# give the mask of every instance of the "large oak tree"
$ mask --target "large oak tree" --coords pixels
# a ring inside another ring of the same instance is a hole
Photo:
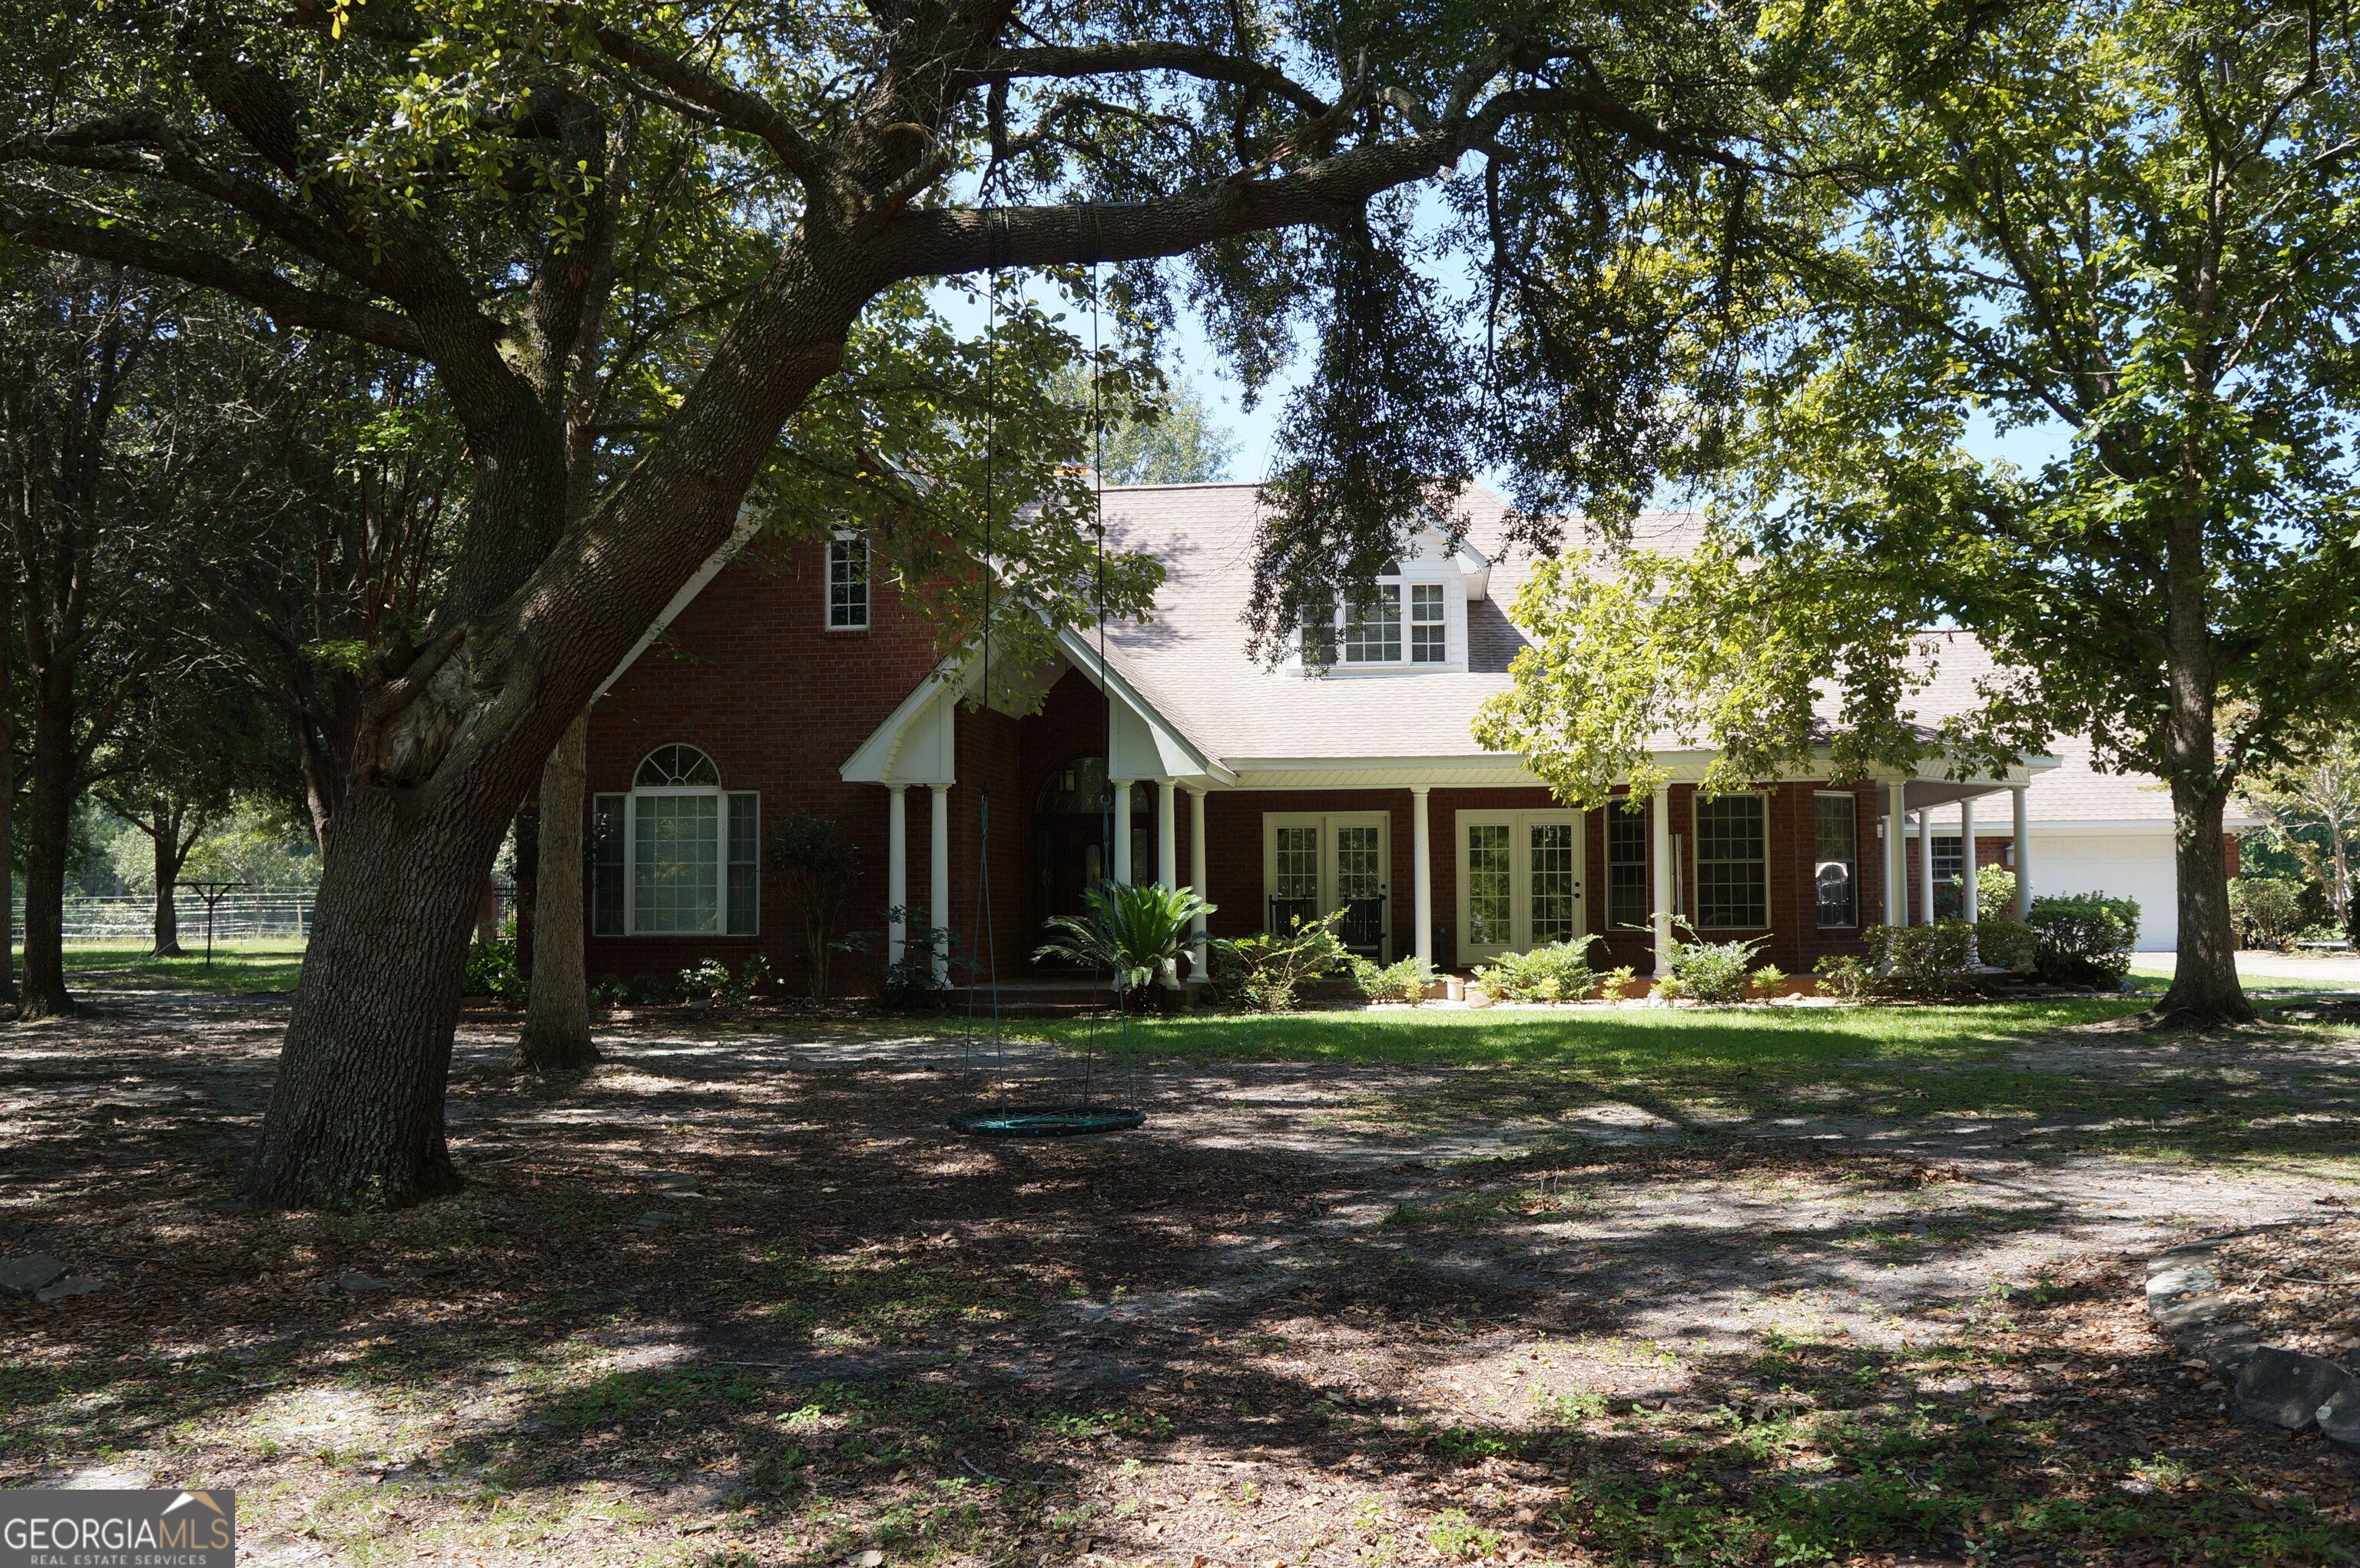
[[[1524,345],[1523,406],[1560,399],[1557,445],[1629,470],[1620,419],[1647,417],[1645,344],[1590,355],[1517,331],[1520,260],[1551,241],[1538,294],[1576,287],[1565,261],[1619,246],[1630,192],[1691,182],[1743,142],[1751,16],[1646,0],[1601,5],[1024,4],[1017,0],[875,0],[868,5],[543,5],[487,1],[220,4],[13,11],[1,61],[0,231],[21,245],[115,261],[241,295],[285,323],[391,349],[432,366],[469,449],[474,475],[449,574],[422,624],[391,629],[360,669],[361,707],[311,945],[246,1191],[264,1202],[403,1205],[457,1187],[440,1113],[469,916],[504,827],[563,729],[674,591],[725,542],[784,428],[844,365],[878,302],[906,301],[912,281],[1002,268],[1076,269],[1109,262],[1112,304],[1148,327],[1190,295],[1251,378],[1266,375],[1304,323],[1330,367],[1290,417],[1306,458],[1287,497],[1295,558],[1316,576],[1391,542],[1410,502],[1467,467],[1437,436],[1475,423],[1445,315],[1412,262],[1426,236],[1397,192],[1458,173],[1484,221],[1463,238],[1491,274],[1496,341]],[[757,276],[694,304],[714,330],[595,505],[568,507],[569,370],[596,340],[598,256],[652,181],[601,179],[626,116],[661,117],[694,169],[723,171],[727,202],[775,216],[775,237]],[[1054,550],[1017,586],[1041,602],[1086,591]],[[974,540],[908,539],[911,557],[956,563]],[[973,575],[934,573],[954,611],[972,598]],[[876,488],[880,470],[851,462],[838,493]]]

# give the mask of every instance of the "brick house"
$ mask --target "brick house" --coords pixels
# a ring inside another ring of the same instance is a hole
[[[1102,877],[1197,885],[1216,905],[1210,934],[1242,935],[1300,914],[1344,909],[1347,940],[1382,959],[1417,953],[1459,970],[1498,952],[1592,933],[1603,960],[1649,970],[1657,930],[1676,916],[1712,937],[1767,938],[1762,959],[1803,973],[1824,953],[1861,951],[1860,930],[1904,905],[1924,918],[1923,881],[1957,874],[1962,808],[1979,863],[2029,861],[2068,849],[2071,837],[2037,830],[2043,784],[2070,758],[2028,755],[2004,775],[1952,781],[1933,762],[1914,776],[1838,786],[1796,778],[1712,799],[1697,793],[1704,754],[1666,752],[1675,782],[1633,809],[1565,810],[1514,757],[1482,751],[1468,726],[1525,641],[1507,617],[1524,566],[1498,549],[1500,499],[1475,491],[1460,543],[1428,530],[1379,583],[1377,608],[1337,631],[1324,661],[1266,669],[1249,657],[1239,616],[1250,587],[1256,485],[1205,484],[1109,489],[1103,505],[1111,540],[1157,553],[1169,574],[1150,622],[1072,632],[1043,668],[993,670],[988,703],[975,650],[944,660],[854,537],[801,546],[760,564],[716,556],[594,707],[587,755],[594,848],[588,963],[592,974],[669,973],[701,958],[792,953],[792,916],[758,865],[762,824],[801,808],[841,821],[863,850],[867,921],[897,948],[905,933],[884,912],[949,929],[970,959],[994,952],[1002,980],[1025,978],[1043,919],[1078,908],[1081,891]],[[1692,524],[1683,513],[1641,520],[1664,543]],[[2169,852],[2169,812],[2150,790],[2140,801]]]

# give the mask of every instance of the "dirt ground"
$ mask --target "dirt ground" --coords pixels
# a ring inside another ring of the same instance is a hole
[[[2360,1530],[2353,1462],[2318,1440],[2234,1425],[2216,1382],[2174,1361],[2138,1308],[2142,1258],[2175,1240],[2360,1201],[2333,1161],[2147,1159],[2071,1148],[2072,1123],[1827,1113],[1696,1121],[1637,1104],[1510,1092],[1480,1069],[1245,1063],[1155,1068],[1137,1079],[1146,1125],[1105,1137],[1015,1145],[959,1138],[943,1118],[983,1091],[955,1038],[918,1028],[638,1022],[604,1032],[607,1063],[585,1080],[541,1083],[497,1069],[514,1025],[477,1018],[462,1033],[450,1116],[467,1194],[392,1217],[255,1214],[227,1201],[267,1091],[284,1000],[111,992],[83,1019],[13,1030],[0,1047],[0,1255],[53,1254],[106,1288],[48,1304],[0,1302],[0,1486],[210,1485],[236,1488],[246,1563],[798,1564],[1151,1563],[1175,1568],[1378,1568],[1411,1563],[2351,1563]],[[2360,1053],[2350,1035],[2282,1028],[2178,1044],[2098,1028],[2027,1043],[2014,1064],[2105,1079],[2202,1058],[2242,1080],[2349,1085]]]

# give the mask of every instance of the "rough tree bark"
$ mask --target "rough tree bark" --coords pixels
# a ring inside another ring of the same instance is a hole
[[[570,723],[542,768],[539,804],[539,839],[535,884],[537,944],[530,981],[528,1021],[511,1060],[513,1067],[541,1072],[581,1070],[599,1058],[590,1032],[584,946],[584,806],[587,713]]]
[[[156,897],[151,957],[186,957],[179,940],[175,891],[178,876],[185,864],[193,842],[182,839],[183,814],[159,801],[157,805],[156,829],[151,836]]]
[[[2147,1016],[2149,1027],[2248,1023],[2256,1015],[2236,973],[2234,923],[2228,897],[2223,818],[2230,787],[2220,753],[2218,728],[2219,677],[2213,629],[2208,614],[2203,474],[2208,455],[2191,451],[2182,455],[2180,498],[2166,543],[2164,662],[2167,703],[2161,748],[2174,807],[2178,946],[2173,981]]]
[[[19,1000],[15,959],[15,801],[16,792],[15,745],[16,741],[14,663],[15,621],[15,586],[0,583],[0,1000],[13,1004]]]
[[[67,986],[62,963],[62,903],[73,806],[82,763],[73,731],[72,674],[44,670],[33,684],[31,774],[25,838],[26,886],[23,972],[18,1017],[25,1020],[71,1015],[76,1006]]]

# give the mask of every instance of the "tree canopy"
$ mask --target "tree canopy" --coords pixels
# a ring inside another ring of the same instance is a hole
[[[1726,746],[1716,783],[1802,766],[1828,748],[1851,774],[1947,750],[1965,762],[2037,750],[2058,730],[2090,735],[2102,765],[2154,772],[2170,783],[2179,827],[2181,957],[2169,1010],[2240,1015],[2222,862],[2222,806],[2247,771],[2298,754],[2349,718],[2360,629],[2351,435],[2360,407],[2356,61],[2342,12],[2301,5],[2059,0],[1943,29],[1938,6],[1829,14],[1819,35],[1826,91],[1786,104],[1785,144],[1830,178],[1786,182],[1760,209],[1747,247],[1765,277],[1751,294],[1753,357],[1696,457],[1713,527],[1692,556],[1639,555],[1621,577],[1563,563],[1537,578],[1524,608],[1544,635],[1483,725],[1489,743],[1534,751],[1545,774],[1580,792],[1628,761],[1650,725]],[[1973,708],[1928,733],[1907,723],[1914,696],[1945,659],[1928,627],[1969,627],[1994,662]],[[1969,455],[1974,421],[2059,433],[2063,452],[2033,473]],[[1704,233],[1668,247],[1695,265],[1717,238]]]

